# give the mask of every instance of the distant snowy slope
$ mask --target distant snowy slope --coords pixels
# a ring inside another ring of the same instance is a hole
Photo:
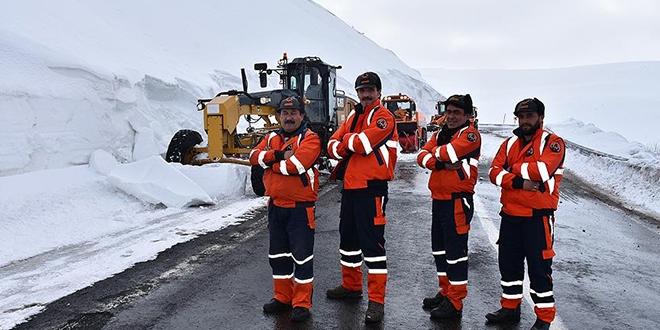
[[[660,120],[660,94],[657,89],[660,84],[660,62],[632,62],[554,69],[530,70],[467,70],[421,69],[425,79],[435,88],[446,94],[463,93],[471,93],[475,104],[479,109],[480,121],[491,123],[513,123],[513,109],[516,103],[526,97],[536,96],[546,104],[546,123],[560,122],[572,117],[585,123],[593,123],[602,130],[618,132],[629,140],[649,144],[660,142],[660,137],[657,133],[657,124]]]
[[[353,95],[353,81],[359,73],[369,70],[381,73],[384,83],[384,94],[405,92],[417,99],[421,109],[430,109],[441,95],[424,81],[420,73],[399,60],[394,53],[379,46],[312,1],[306,0],[267,1],[263,0],[220,2],[210,0],[154,2],[120,0],[109,2],[64,1],[54,2],[26,0],[5,7],[0,13],[0,117],[0,138],[7,147],[0,150],[0,175],[9,175],[47,168],[57,168],[87,163],[92,150],[105,149],[121,161],[136,160],[135,150],[145,149],[135,145],[135,141],[143,141],[163,151],[175,131],[181,128],[201,129],[202,118],[195,108],[196,98],[211,96],[222,90],[240,88],[239,69],[244,66],[249,72],[250,90],[259,90],[256,75],[251,70],[255,62],[268,62],[272,67],[285,51],[291,57],[318,56],[328,63],[344,66],[339,72],[339,87]],[[279,87],[271,83],[270,89]]]

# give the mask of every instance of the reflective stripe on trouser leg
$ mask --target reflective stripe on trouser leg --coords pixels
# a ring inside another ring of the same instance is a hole
[[[433,217],[437,227],[441,229],[436,229],[434,237],[436,241],[443,240],[445,255],[444,254],[446,274],[448,283],[446,294],[456,309],[460,310],[463,306],[462,301],[467,295],[468,271],[467,240],[468,242],[468,226],[472,216],[472,212],[467,213],[463,210],[461,198],[450,201],[433,200]],[[461,234],[457,233],[459,229],[465,231]],[[442,238],[438,238],[441,234]]]
[[[498,260],[501,277],[501,284],[503,292],[501,299],[501,304],[503,308],[515,309],[520,305],[523,295],[524,263],[522,228],[522,222],[512,220],[503,214],[500,228],[500,232],[498,242]]]
[[[310,223],[314,223],[314,219],[308,219],[314,216],[313,212],[310,213],[308,209],[304,207],[289,209],[290,217],[287,226],[287,232],[289,236],[289,244],[291,248],[295,268],[294,277],[293,297],[292,302],[293,307],[301,307],[310,308],[311,304],[313,283],[313,267],[314,229],[310,228]]]
[[[552,271],[552,256],[554,256],[552,249],[552,236],[554,229],[554,217],[550,215],[533,217],[524,227],[523,231],[525,239],[524,243],[525,247],[524,249],[528,265],[528,272],[530,280],[530,291],[531,297],[534,303],[534,310],[538,318],[546,322],[553,322],[556,312],[555,301],[553,292]]]
[[[445,245],[443,230],[443,225],[440,218],[440,204],[433,200],[432,205],[432,217],[431,232],[432,254],[435,262],[438,279],[438,281],[442,295],[446,296],[449,288],[449,280],[447,276],[447,269]]]
[[[385,209],[388,201],[387,196],[351,196],[347,199],[344,194],[342,198],[342,206],[345,202],[348,208],[342,208],[342,217],[346,217],[351,213],[357,230],[357,237],[364,259],[365,263],[369,270],[368,281],[368,292],[369,300],[384,304],[386,288],[387,272],[384,232],[386,217]]]
[[[314,230],[309,227],[308,215],[305,208],[283,208],[276,206],[271,203],[268,209],[269,231],[270,238],[269,243],[269,260],[272,270],[274,282],[274,295],[276,299],[284,303],[291,303],[293,298],[294,281],[301,283],[311,283],[313,279],[313,258]]]
[[[342,286],[347,289],[357,291],[362,289],[362,272],[361,268],[363,259],[354,215],[352,211],[352,199],[346,198],[342,195],[339,230],[340,234],[340,260],[342,267]]]

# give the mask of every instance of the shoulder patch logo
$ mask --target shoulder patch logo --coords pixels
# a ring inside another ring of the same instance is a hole
[[[388,126],[386,119],[382,118],[379,118],[376,122],[376,124],[379,128],[384,129]]]
[[[561,145],[557,142],[552,142],[549,147],[551,151],[556,152],[554,153],[559,153],[561,150]]]
[[[532,147],[530,147],[526,153],[526,157],[527,155],[528,157],[533,155],[534,151],[534,148]]]
[[[467,139],[471,142],[476,142],[477,138],[476,134],[473,132],[469,132],[467,136]]]

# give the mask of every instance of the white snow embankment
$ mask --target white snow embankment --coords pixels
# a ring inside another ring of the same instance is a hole
[[[213,204],[222,199],[241,197],[245,192],[249,167],[235,164],[211,164],[203,166],[192,166],[175,163],[168,163],[159,156],[154,156],[132,163],[120,164],[107,152],[97,150],[91,157],[90,166],[102,174],[107,175],[109,182],[121,190],[143,201],[153,204],[162,204],[168,207],[182,208],[193,205],[208,204]]]

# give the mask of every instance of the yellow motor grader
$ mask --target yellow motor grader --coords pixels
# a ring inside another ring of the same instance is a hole
[[[199,145],[203,142],[202,135],[197,131],[186,129],[178,131],[171,140],[166,155],[166,161],[197,165],[228,162],[249,165],[247,158],[253,147],[270,132],[281,128],[276,116],[276,109],[281,100],[289,96],[298,96],[303,100],[306,124],[318,134],[322,143],[322,153],[319,159],[319,167],[323,169],[330,166],[326,150],[328,139],[341,122],[342,114],[347,106],[356,102],[347,97],[343,91],[336,89],[336,70],[342,67],[328,64],[317,57],[296,58],[289,62],[285,52],[283,58],[279,60],[277,68],[271,70],[266,63],[256,63],[253,68],[259,72],[260,84],[262,88],[267,87],[267,76],[274,72],[279,74],[282,89],[254,92],[247,92],[247,82],[245,69],[241,69],[243,91],[231,90],[219,93],[213,98],[198,100],[197,107],[204,115],[204,130],[208,138],[206,146]],[[251,173],[252,188],[258,196],[264,196],[265,190],[262,179],[264,170],[258,166],[253,166]],[[238,132],[246,126],[245,132]],[[241,118],[246,122],[241,125]]]

